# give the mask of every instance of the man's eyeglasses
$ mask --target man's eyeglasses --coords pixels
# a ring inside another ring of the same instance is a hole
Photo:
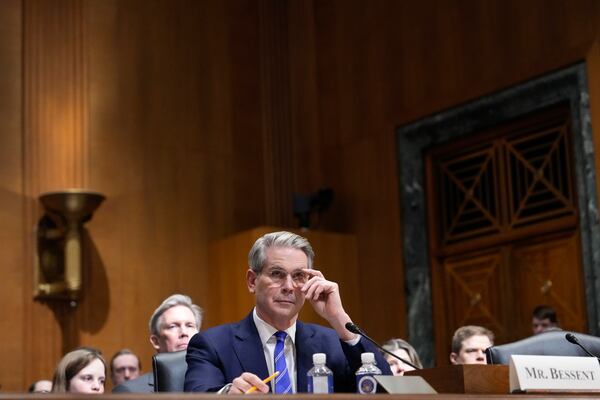
[[[287,281],[289,274],[291,278],[294,285],[302,285],[306,283],[309,279],[309,275],[302,270],[298,270],[294,271],[290,274],[286,271],[282,269],[278,268],[274,268],[269,270],[262,273],[267,277],[274,283],[280,285]]]

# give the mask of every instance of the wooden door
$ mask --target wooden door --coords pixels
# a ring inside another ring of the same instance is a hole
[[[530,335],[531,310],[540,303],[556,307],[563,327],[585,332],[586,316],[579,238],[578,213],[571,163],[570,122],[568,107],[560,105],[504,125],[428,151],[426,157],[428,212],[432,274],[435,336],[438,363],[447,363],[453,331],[461,326],[470,324],[486,326],[496,334],[496,343],[509,342]]]

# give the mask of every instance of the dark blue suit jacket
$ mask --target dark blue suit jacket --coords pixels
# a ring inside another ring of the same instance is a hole
[[[269,376],[261,341],[251,312],[245,319],[237,323],[218,326],[197,334],[189,341],[186,359],[188,366],[186,373],[184,391],[189,392],[216,392],[244,372],[250,372],[261,378]],[[356,388],[354,372],[361,366],[360,356],[362,352],[374,352],[379,367],[385,374],[392,375],[389,366],[376,347],[362,338],[357,345],[351,346],[340,340],[335,330],[312,324],[307,324],[297,321],[295,342],[296,350],[297,392],[307,392],[307,372],[313,365],[311,356],[315,353],[325,353],[327,357],[327,365],[334,373],[334,392],[355,392]]]

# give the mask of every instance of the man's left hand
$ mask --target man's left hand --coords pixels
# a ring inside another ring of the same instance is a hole
[[[303,286],[301,290],[305,294],[305,298],[310,302],[314,309],[318,314],[329,322],[331,326],[335,329],[342,340],[350,340],[355,339],[356,335],[346,330],[345,324],[352,321],[343,308],[338,283],[326,280],[320,271],[312,269],[303,269],[304,272],[308,274],[310,278]]]

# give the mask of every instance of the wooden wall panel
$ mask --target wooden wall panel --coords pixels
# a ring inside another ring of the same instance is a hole
[[[336,192],[334,203],[324,222],[325,229],[357,234],[359,250],[359,267],[367,269],[372,276],[386,277],[381,279],[368,279],[361,282],[360,296],[363,302],[364,326],[373,337],[383,340],[405,334],[404,280],[401,262],[397,182],[394,175],[396,167],[394,126],[388,117],[389,108],[385,101],[389,89],[384,61],[389,54],[383,26],[385,11],[382,3],[350,2],[348,7],[330,2],[314,2],[316,69],[315,83],[317,87],[316,110],[319,138],[313,138],[314,133],[300,136],[297,142],[307,139],[311,141],[305,153],[319,149],[321,170],[313,179],[313,189],[319,185],[330,185]],[[295,101],[301,105],[302,96],[310,93],[299,92]],[[312,169],[305,169],[305,174]]]
[[[35,247],[34,228],[42,214],[37,198],[40,194],[47,191],[76,187],[85,188],[88,182],[87,102],[86,93],[87,76],[85,50],[85,24],[83,12],[83,3],[77,0],[60,0],[52,3],[35,0],[22,1],[23,34],[22,39],[23,63],[22,70],[23,122],[22,135],[24,142],[21,152],[23,179],[22,190],[26,200],[22,227],[25,232],[23,273],[24,281],[22,289],[25,300],[23,323],[25,329],[23,359],[25,366],[24,383],[40,377],[50,377],[57,361],[64,352],[80,344],[79,338],[80,326],[75,318],[85,310],[85,298],[76,308],[64,302],[32,302],[32,269]]]
[[[83,3],[78,0],[59,0],[52,2],[28,0],[24,2],[24,104],[25,159],[26,187],[29,195],[36,196],[40,193],[67,187],[84,187],[87,183],[87,162],[89,158],[87,143],[87,103],[86,90],[87,78],[85,46],[85,23],[83,13]]]
[[[295,170],[293,130],[291,125],[290,84],[289,70],[290,66],[288,31],[288,2],[273,0],[258,0],[259,16],[259,36],[262,59],[260,65],[261,96],[263,125],[262,134],[265,178],[266,224],[281,226],[292,226],[293,216],[289,211],[291,197],[294,192],[295,182]]]
[[[95,220],[97,246],[108,280],[110,309],[101,331],[88,333],[88,341],[97,340],[109,355],[122,346],[129,346],[139,353],[148,369],[153,351],[147,340],[149,315],[162,299],[173,292],[185,292],[204,308],[213,294],[205,270],[210,267],[207,251],[209,241],[258,224],[264,215],[263,170],[258,62],[257,11],[246,2],[188,2],[103,1],[89,3],[90,34],[91,118],[93,164],[92,183],[109,197]],[[243,49],[244,37],[254,38]]]
[[[28,234],[23,231],[23,212],[26,201],[22,193],[23,178],[21,153],[23,144],[21,135],[22,127],[22,48],[22,16],[20,0],[0,1],[0,71],[0,119],[2,123],[0,138],[0,275],[0,301],[4,309],[0,316],[0,327],[6,334],[0,350],[0,388],[3,392],[8,388],[19,388],[23,386],[26,364],[23,355],[27,350],[24,338],[30,336],[28,327],[23,323],[28,299],[24,297],[23,286],[31,283],[26,281],[24,267],[24,243]],[[26,287],[31,290],[31,286]]]

